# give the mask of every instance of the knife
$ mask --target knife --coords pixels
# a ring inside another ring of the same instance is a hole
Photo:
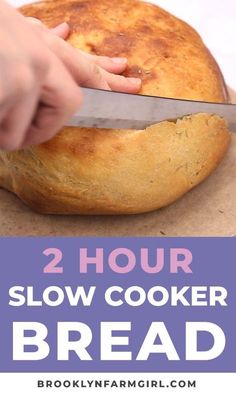
[[[236,104],[228,104],[204,102],[141,95],[136,95],[103,90],[98,89],[82,88],[83,97],[83,103],[80,109],[66,124],[68,126],[93,127],[108,129],[136,129],[140,130],[145,128],[150,125],[166,120],[174,120],[184,116],[199,113],[205,113],[216,114],[223,117],[227,120],[232,131],[236,132]]]

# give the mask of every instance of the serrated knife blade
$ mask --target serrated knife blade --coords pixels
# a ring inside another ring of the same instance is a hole
[[[129,94],[103,90],[86,88],[82,88],[82,92],[84,97],[82,105],[80,109],[66,124],[68,126],[93,127],[108,129],[135,129],[140,130],[145,128],[150,125],[166,120],[174,120],[182,117],[188,115],[200,113],[205,113],[216,114],[224,118],[228,121],[231,131],[236,132],[236,104],[227,104],[176,99],[150,96]]]

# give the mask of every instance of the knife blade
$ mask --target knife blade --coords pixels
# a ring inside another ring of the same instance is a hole
[[[166,120],[174,120],[190,114],[205,113],[216,114],[223,117],[227,120],[232,131],[236,132],[236,104],[227,104],[186,100],[140,95],[136,95],[96,89],[81,88],[84,98],[83,103],[80,109],[66,124],[68,126],[93,127],[108,129],[136,129],[140,130],[145,128],[150,125]]]

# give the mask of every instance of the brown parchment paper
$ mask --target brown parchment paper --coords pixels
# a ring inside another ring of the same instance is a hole
[[[236,131],[232,135],[232,144],[226,157],[216,171],[208,179],[188,193],[180,200],[168,207],[148,214],[125,216],[58,216],[40,215],[33,212],[11,193],[0,189],[0,236],[236,236]],[[231,92],[233,100],[236,103],[236,93]]]

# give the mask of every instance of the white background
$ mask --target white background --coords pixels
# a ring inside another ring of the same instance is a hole
[[[208,396],[213,397],[235,397],[236,394],[235,389],[236,374],[158,374],[98,374],[57,374],[0,374],[1,395],[5,397],[15,396],[20,397],[72,397],[76,396],[83,397],[93,397],[98,394],[102,397],[141,397],[145,396],[152,397],[204,397]],[[161,379],[163,384],[168,382],[173,379],[180,380],[197,380],[197,388],[171,389],[160,389],[156,388],[150,389],[134,389],[130,388],[124,389],[115,388],[99,389],[101,388],[93,389],[78,388],[70,389],[66,388],[42,389],[37,388],[37,380],[77,380],[87,379],[91,380],[95,378],[98,379],[122,380],[157,379]]]
[[[236,0],[153,0],[149,2],[157,4],[189,23],[195,28],[196,28],[203,38],[206,44],[217,60],[222,70],[228,85],[236,91]],[[12,5],[19,6],[23,4],[33,2],[28,0],[8,0]]]

